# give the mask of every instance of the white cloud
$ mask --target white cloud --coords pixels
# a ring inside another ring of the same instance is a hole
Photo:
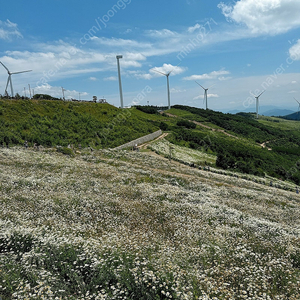
[[[228,21],[233,21],[247,26],[253,34],[267,34],[274,35],[284,33],[300,26],[299,12],[300,8],[300,0],[240,0],[228,5],[221,2],[218,6]]]
[[[114,76],[112,76],[104,78],[105,81],[117,81],[118,79],[118,78]]]
[[[128,29],[123,33],[126,34],[133,32],[132,31],[132,29]]]
[[[95,77],[89,77],[89,80],[93,81],[97,81],[97,78]]]
[[[220,96],[217,94],[208,94],[207,97],[210,98],[217,98]]]
[[[194,80],[192,81],[199,80],[205,80],[218,79],[221,81],[227,80],[231,78],[229,77],[225,77],[222,75],[226,75],[230,74],[230,72],[225,70],[220,70],[218,71],[214,71],[207,74],[206,73],[201,75],[193,75],[188,77],[184,77],[183,80]]]
[[[124,55],[124,59],[129,60],[133,60],[142,61],[146,60],[146,58],[143,54],[139,53],[134,53],[128,52]]]
[[[204,99],[204,95],[200,95],[195,97],[192,99],[195,100]]]
[[[175,66],[174,66],[170,64],[165,64],[161,67],[155,67],[150,69],[149,72],[150,73],[145,73],[139,70],[130,70],[126,71],[125,75],[129,76],[133,76],[138,79],[142,79],[149,80],[155,77],[159,77],[164,75],[163,74],[168,74],[170,72],[172,73],[169,75],[176,75],[180,74],[186,70],[186,68]],[[159,73],[164,73],[162,74]]]
[[[62,88],[57,86],[52,86],[48,84],[47,84],[37,87],[34,88],[34,93],[37,94],[47,94],[53,96],[51,97],[61,98],[63,97],[62,90]],[[78,99],[79,97],[79,91],[73,90],[69,90],[65,89],[64,92],[65,99]],[[80,92],[80,98],[86,100],[90,100],[86,98],[89,94],[86,92]],[[85,97],[86,99],[82,98]]]
[[[161,75],[166,74],[171,73],[171,75],[177,75],[182,73],[187,69],[182,67],[176,66],[171,65],[173,64],[163,64],[163,66],[161,67],[155,67],[151,69],[150,68],[150,72],[154,75],[152,76],[163,76]],[[160,74],[158,73],[162,73],[164,73],[160,75]]]
[[[186,89],[180,90],[182,89],[171,88],[170,91],[172,93],[185,93],[186,91]]]
[[[295,84],[297,83],[297,81],[293,81],[290,83]]]
[[[7,40],[9,40],[13,37],[21,38],[23,37],[18,28],[18,24],[14,23],[7,19],[6,21],[1,21],[0,19],[0,39]]]
[[[177,36],[177,33],[173,31],[167,29],[164,29],[160,30],[150,30],[146,31],[146,34],[152,37],[158,38],[162,38],[171,37]]]
[[[294,60],[300,60],[300,39],[299,39],[296,44],[292,46],[289,50],[289,54],[291,59]]]
[[[198,29],[201,28],[201,25],[197,23],[198,24],[196,24],[193,26],[188,28],[188,32],[191,33],[192,33]]]
[[[133,75],[138,79],[142,79],[149,80],[153,77],[152,76],[151,74],[143,73],[142,74],[140,73],[136,74]]]
[[[232,77],[230,77],[220,76],[222,77],[218,77],[219,82],[220,81],[224,81],[232,79]]]
[[[116,70],[116,55],[110,52],[106,53],[100,52],[96,50],[79,48],[60,40],[50,43],[40,43],[32,45],[35,51],[6,51],[4,56],[0,57],[0,60],[8,67],[11,72],[26,70],[32,70],[34,71],[26,74],[27,80],[33,82],[37,85],[43,85],[64,78],[68,78],[85,74],[89,74],[90,80],[95,80],[96,77],[88,73],[92,73]],[[139,62],[146,60],[145,56],[138,52],[125,52],[121,63],[121,67],[124,73],[126,68],[139,68],[143,65]],[[6,72],[2,72],[2,66],[0,66],[1,71],[0,74],[1,80],[6,80]],[[14,81],[17,84],[18,79],[22,74]]]
[[[115,48],[130,47],[134,47],[135,49],[140,48],[147,48],[151,47],[151,44],[147,43],[140,42],[133,40],[128,39],[112,38],[97,37],[93,40],[97,43],[102,45],[111,47]]]
[[[217,94],[207,94],[207,98],[219,98],[219,95]],[[192,99],[195,100],[204,99],[204,95],[200,95],[195,97]]]

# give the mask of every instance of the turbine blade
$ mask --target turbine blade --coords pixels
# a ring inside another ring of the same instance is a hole
[[[259,98],[265,91],[265,90],[258,96]]]
[[[165,76],[167,76],[167,74],[161,72],[153,69],[151,70],[157,73],[161,74]]]
[[[18,74],[27,72],[31,72],[33,70],[28,70],[26,71],[14,72],[10,74]]]
[[[174,67],[173,68],[167,75],[169,76],[172,72],[173,72],[175,68],[181,64],[181,62],[180,62]]]
[[[10,80],[10,74],[8,77],[7,84],[5,90],[6,94],[7,92],[7,88],[9,84]]]
[[[10,74],[10,73],[7,67],[0,61],[0,62],[5,69],[6,69],[9,74]]]
[[[300,107],[300,103],[294,96],[295,102],[296,100],[299,105]]]
[[[214,84],[207,89],[209,89],[216,85],[217,84]]]
[[[205,90],[206,90],[204,87],[197,82],[195,80],[195,82]]]

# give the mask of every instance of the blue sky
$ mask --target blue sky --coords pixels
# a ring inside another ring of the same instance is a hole
[[[165,0],[73,1],[54,0],[50,1],[20,1],[13,0],[2,3],[0,14],[0,60],[13,72],[33,69],[30,73],[12,75],[14,91],[24,96],[24,86],[29,96],[28,83],[35,93],[45,93],[62,98],[62,86],[65,90],[65,98],[71,98],[91,100],[94,95],[100,98],[105,97],[110,104],[120,106],[118,83],[116,55],[124,55],[120,61],[125,105],[141,104],[160,105],[167,105],[167,95],[166,78],[155,71],[166,73],[172,71],[170,76],[171,104],[182,104],[203,108],[203,90],[194,81],[198,82],[205,87],[211,87],[208,92],[209,108],[223,111],[235,109],[242,110],[251,106],[255,111],[254,96],[266,89],[260,100],[262,106],[270,105],[297,110],[298,105],[293,97],[300,99],[300,0],[249,0],[229,1],[179,0],[169,1]],[[4,93],[7,77],[6,70],[0,65],[0,94]]]

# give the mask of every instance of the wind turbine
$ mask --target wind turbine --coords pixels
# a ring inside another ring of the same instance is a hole
[[[8,77],[7,84],[5,90],[5,94],[7,94],[7,89],[10,82],[11,94],[12,99],[14,96],[13,87],[12,82],[11,75],[16,74],[24,73],[27,72],[31,72],[32,70],[23,71],[17,72],[10,72],[8,68],[0,61],[0,62],[5,69],[6,69],[8,73]]]
[[[65,97],[64,92],[67,91],[67,90],[62,87],[60,88],[62,88],[63,100],[65,100]]]
[[[179,61],[179,64],[178,64],[174,67],[173,68],[170,72],[166,73],[161,72],[154,69],[151,70],[153,71],[163,75],[167,77],[167,84],[168,100],[168,109],[172,108],[171,107],[170,102],[170,94],[169,81],[169,77],[170,75],[174,70],[180,63]]]
[[[259,98],[265,91],[262,92],[262,93],[257,96],[255,96],[256,102],[256,117],[258,120],[258,114],[259,102]]]
[[[295,101],[299,104],[298,109],[297,115],[298,115],[300,108],[300,103],[294,96]]]
[[[207,93],[209,89],[213,86],[215,85],[210,86],[209,88],[205,88],[197,82],[195,81],[199,86],[203,88],[204,92],[204,101],[206,105],[206,111],[208,108],[208,103],[207,99],[208,97],[208,93]]]
[[[30,84],[28,84],[30,96],[30,100],[31,98],[31,91]]]
[[[164,73],[153,69],[153,71],[161,74],[165,76],[166,76],[167,80],[167,85],[168,101],[168,109],[172,108],[171,107],[170,102],[170,94],[169,81],[169,77],[171,73],[173,70],[167,73]]]

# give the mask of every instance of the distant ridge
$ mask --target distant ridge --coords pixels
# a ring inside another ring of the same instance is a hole
[[[294,111],[286,109],[271,109],[273,110],[269,110],[262,113],[265,116],[284,116],[289,115],[295,113]]]
[[[260,115],[269,116],[287,116],[285,115],[293,114],[295,111],[288,109],[278,107],[274,106],[261,106],[259,109],[259,113]],[[248,109],[243,108],[227,111],[227,113],[236,114],[240,112],[244,112],[248,113],[250,112],[254,113],[255,112],[255,108],[253,107],[249,108],[246,108]]]
[[[299,121],[300,119],[300,111],[299,113],[297,112],[287,115],[283,116],[284,119],[291,120],[295,120]]]

